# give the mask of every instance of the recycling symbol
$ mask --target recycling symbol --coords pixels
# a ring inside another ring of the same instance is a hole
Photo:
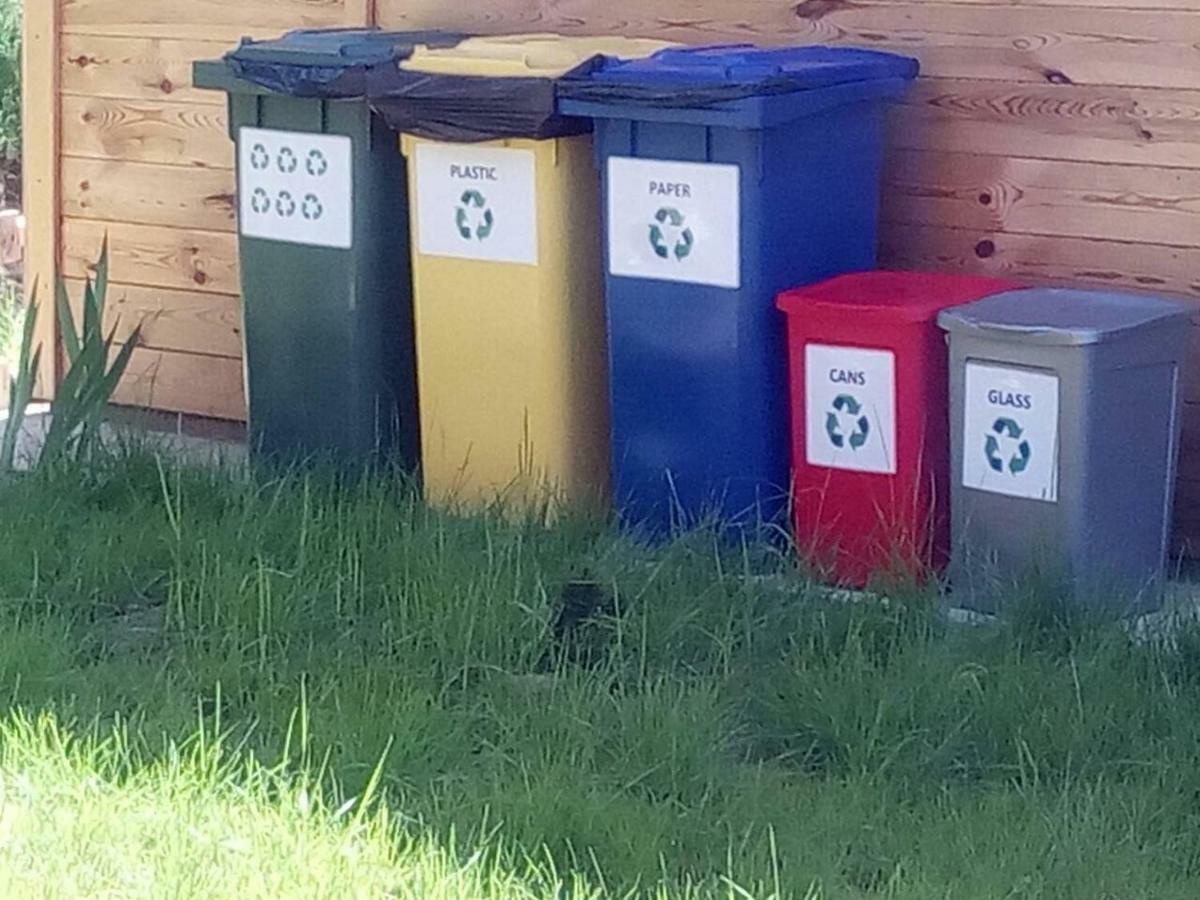
[[[862,407],[858,400],[851,395],[843,394],[834,399],[832,411],[827,414],[826,423],[826,430],[832,444],[841,450],[848,444],[851,450],[858,450],[866,444],[870,434],[870,423],[868,417],[862,413]],[[848,436],[842,428],[842,414],[852,417],[857,417]]]
[[[474,238],[484,242],[493,232],[495,221],[494,215],[482,193],[477,190],[469,189],[463,193],[456,211],[456,225],[461,236],[468,241]]]
[[[251,197],[251,207],[254,212],[261,215],[267,213],[271,207],[271,201],[267,191],[260,187],[255,189]]]
[[[277,164],[280,171],[285,174],[291,174],[296,171],[298,164],[298,160],[294,151],[288,147],[284,147],[279,152],[277,160]]]
[[[304,198],[301,209],[303,217],[309,221],[315,221],[320,219],[323,214],[323,206],[320,200],[315,194],[309,193]]]
[[[328,170],[328,161],[322,152],[317,149],[313,149],[308,154],[306,164],[306,168],[310,176],[319,177],[325,175]]]
[[[256,143],[251,150],[250,162],[253,169],[258,170],[265,170],[269,165],[270,161],[268,152],[264,144],[260,143]]]
[[[296,200],[290,192],[284,190],[279,192],[276,202],[276,211],[281,217],[288,218],[295,214],[297,207]]]
[[[999,418],[986,438],[985,451],[990,468],[998,473],[1004,472],[1006,467],[1011,474],[1015,476],[1020,474],[1028,468],[1032,454],[1030,445],[1023,437],[1023,430],[1016,421],[1008,418]],[[1006,438],[1009,445],[1015,445],[1008,455],[1007,465],[1001,451],[1001,438]]]
[[[654,217],[655,222],[650,225],[649,240],[657,256],[663,259],[670,259],[673,253],[676,260],[682,261],[691,255],[696,240],[691,229],[685,226],[686,217],[679,210],[672,207],[663,207],[658,210]],[[677,233],[673,249],[668,243],[666,230],[667,226]]]

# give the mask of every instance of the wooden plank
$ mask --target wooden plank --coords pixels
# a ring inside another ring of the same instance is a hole
[[[141,345],[153,349],[241,358],[243,354],[241,308],[240,298],[236,296],[110,283],[105,328],[116,328],[117,342],[124,343],[136,326],[141,325]],[[84,280],[67,279],[69,294],[77,317],[81,315]]]
[[[1125,9],[1093,9],[1083,0],[1072,6],[1049,7],[1008,3],[900,2],[840,0],[623,0],[579,0],[552,3],[509,0],[448,4],[441,0],[379,0],[379,22],[388,27],[451,27],[473,32],[497,32],[530,30],[658,36],[695,44],[745,39],[761,43],[838,43],[901,50],[920,59],[925,72],[932,76],[1011,81],[1200,88],[1200,66],[1195,49],[1200,40],[1200,19],[1194,6],[1179,10],[1143,9],[1131,0]]]
[[[221,169],[184,168],[125,162],[64,157],[62,161],[63,212],[66,216],[162,226],[232,232],[236,229],[235,177],[233,172]]]
[[[1196,168],[1200,163],[1200,91],[1159,91],[1060,85],[1037,86],[922,78],[892,109],[889,133],[890,145],[898,148],[1171,167]]]
[[[114,403],[228,420],[244,420],[246,413],[243,367],[242,360],[213,356],[206,356],[138,348],[133,352],[127,373],[114,395]]]
[[[1168,10],[1196,10],[1196,0],[1002,0],[1006,5],[1012,7],[1038,8],[1077,7],[1084,5],[1098,9],[1135,9],[1141,11]],[[996,5],[999,0],[952,0],[956,3],[971,5]]]
[[[193,102],[211,104],[219,100],[219,95],[192,87],[192,64],[194,60],[219,57],[229,49],[229,41],[184,40],[67,34],[62,37],[60,49],[62,89],[64,93],[86,96],[147,101]]]
[[[58,0],[62,5],[63,29],[69,33],[180,38],[204,38],[234,42],[242,36],[275,36],[287,29],[362,25],[368,23],[369,5],[363,0],[186,0]]]
[[[1005,233],[998,231],[901,224],[891,224],[884,228],[880,249],[881,264],[892,268],[975,273],[1011,278],[1037,284],[1083,284],[1110,288],[1148,291],[1200,299],[1200,248],[1184,248],[1134,244],[1088,239]]]
[[[54,3],[33,3],[25,10],[23,24],[23,203],[27,218],[25,269],[26,292],[31,294],[35,284],[40,285],[43,311],[38,320],[36,342],[43,347],[37,389],[40,398],[52,399],[57,386],[58,360],[58,341],[54,315],[50,312],[53,283],[58,269],[61,212],[59,187],[60,103],[58,76],[58,5]]]
[[[886,221],[919,224],[1183,246],[1200,245],[1200,170],[1152,168],[936,152],[898,151],[890,155],[885,176],[883,214]]]
[[[784,4],[793,20],[786,37],[814,43],[866,46],[901,50],[920,59],[924,73],[938,77],[984,79],[1039,83],[1138,86],[1152,88],[1200,89],[1200,16],[1192,11],[1090,8],[1084,0],[1078,6],[1053,8],[1015,7],[1005,3],[964,5],[932,2],[902,4],[809,1]]]
[[[71,156],[173,165],[231,169],[234,162],[234,149],[228,133],[226,108],[223,103],[156,103],[64,96],[62,100],[63,118],[63,152]]]
[[[237,239],[233,234],[68,218],[63,222],[63,270],[68,277],[82,278],[88,274],[107,234],[111,250],[111,278],[120,283],[177,290],[224,294],[240,294],[238,272]]]

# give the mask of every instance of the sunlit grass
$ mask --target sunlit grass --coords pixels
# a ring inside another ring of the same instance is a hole
[[[554,528],[429,511],[401,481],[380,478],[342,489],[315,475],[252,480],[214,470],[184,468],[138,451],[0,481],[0,771],[3,787],[0,896],[399,897],[1195,898],[1200,892],[1200,641],[1185,633],[1174,649],[1131,645],[1118,627],[1032,615],[990,628],[957,630],[942,623],[936,596],[914,590],[885,604],[832,602],[780,548],[727,546],[700,532],[655,550],[634,545],[597,521],[560,521]],[[605,614],[562,635],[563,587],[578,581],[605,596]]]

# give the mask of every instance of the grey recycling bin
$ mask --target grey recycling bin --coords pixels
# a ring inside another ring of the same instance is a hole
[[[1033,585],[1120,613],[1142,611],[1159,606],[1167,557],[1179,444],[1183,376],[1189,340],[1190,314],[1185,306],[1160,298],[1078,290],[1032,289],[1004,293],[940,313],[939,323],[950,335],[953,550],[951,576],[955,603],[992,613]]]

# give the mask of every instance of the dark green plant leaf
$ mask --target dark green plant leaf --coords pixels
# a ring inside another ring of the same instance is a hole
[[[31,293],[30,303],[26,312],[17,369],[9,389],[9,411],[3,435],[0,439],[0,471],[10,471],[15,463],[17,441],[23,426],[28,406],[31,400],[41,360],[42,348],[33,349],[39,311],[38,294],[39,286],[35,280]]]
[[[69,333],[75,349],[52,406],[52,417],[42,450],[41,464],[50,464],[69,459],[77,460],[91,453],[99,441],[102,418],[141,338],[140,326],[134,329],[114,358],[113,350],[118,332],[116,324],[106,336],[102,329],[108,281],[108,243],[106,238],[95,271],[95,280],[88,279],[84,289],[82,333],[78,330],[63,283],[58,281],[58,306],[64,334]]]
[[[109,240],[106,232],[103,240],[101,253],[96,265],[95,270],[94,298],[99,320],[102,320],[105,313],[109,278]]]
[[[61,278],[57,280],[55,292],[57,314],[59,322],[60,338],[68,363],[74,363],[80,352],[80,340],[76,327],[65,282]]]

